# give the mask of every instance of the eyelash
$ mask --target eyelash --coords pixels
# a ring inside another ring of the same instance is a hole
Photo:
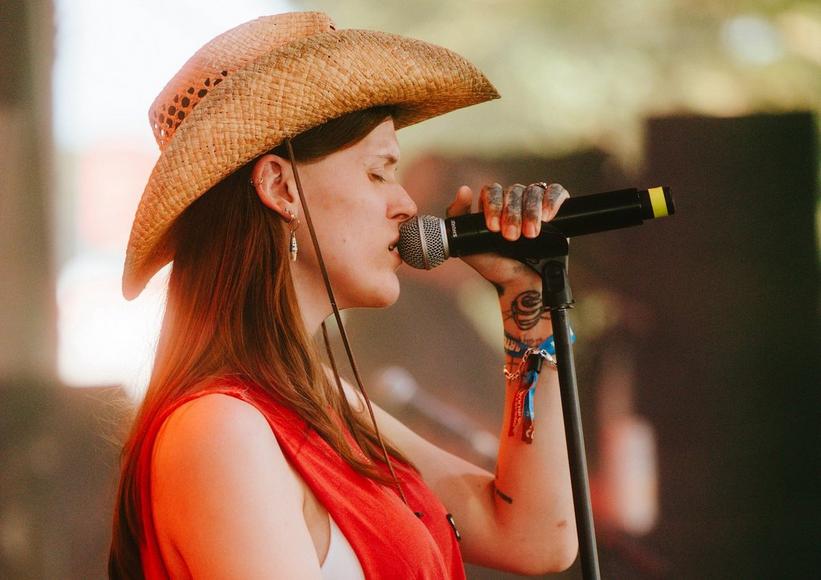
[[[386,182],[387,180],[381,176],[376,174],[371,173],[371,178],[376,180],[379,182]]]

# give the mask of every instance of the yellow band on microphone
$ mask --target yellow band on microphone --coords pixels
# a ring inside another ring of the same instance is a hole
[[[669,215],[667,205],[664,194],[663,187],[656,187],[648,189],[654,219],[655,218],[666,217]]]

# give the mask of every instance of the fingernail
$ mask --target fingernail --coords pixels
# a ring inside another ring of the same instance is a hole
[[[492,217],[491,217],[490,221],[489,228],[491,231],[498,232],[500,229],[500,218],[496,216]]]
[[[508,225],[505,229],[504,236],[509,239],[514,239],[518,237],[518,233],[517,228],[515,225]]]
[[[536,233],[535,226],[533,223],[528,222],[524,224],[523,229],[523,234],[527,237],[535,237]]]

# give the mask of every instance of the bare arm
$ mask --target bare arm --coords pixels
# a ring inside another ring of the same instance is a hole
[[[207,580],[212,578],[261,579],[321,578],[319,564],[302,512],[302,490],[265,419],[253,406],[230,396],[213,394],[204,396],[182,406],[173,413],[159,434],[155,448],[152,475],[153,506],[157,530],[165,561],[181,559],[194,578]]]
[[[462,534],[462,551],[466,560],[491,567],[527,574],[561,571],[571,565],[577,553],[577,537],[557,375],[545,365],[540,375],[535,397],[536,436],[532,444],[523,442],[518,433],[508,438],[508,425],[517,384],[505,384],[500,361],[499,386],[506,391],[504,417],[496,473],[492,474],[442,450],[418,436],[382,410],[378,410],[378,420],[385,433],[419,468],[424,479],[454,516]],[[469,264],[494,285],[498,291],[505,332],[516,340],[535,346],[552,334],[550,320],[535,304],[540,304],[541,280],[533,271],[515,260],[491,254],[462,257]],[[479,206],[484,211],[489,230],[500,232],[509,240],[538,236],[542,223],[553,218],[568,194],[561,185],[514,185],[504,189],[497,183],[482,189]],[[473,195],[469,187],[462,187],[448,210],[449,217],[470,212]],[[507,364],[516,365],[518,360],[508,359]]]
[[[550,545],[559,569],[569,567],[575,558],[577,550],[576,530],[559,386],[556,372],[544,363],[535,392],[535,434],[531,444],[523,442],[520,435],[521,425],[512,436],[508,436],[513,399],[518,387],[518,380],[506,382],[505,408],[497,467],[494,495],[497,516],[506,530],[518,537],[535,552],[530,556],[538,561],[538,552],[544,553]],[[513,285],[500,289],[500,298],[506,334],[530,346],[537,346],[553,333],[549,319],[537,310],[520,317],[522,310],[516,306],[523,301],[541,303],[541,288],[535,289],[526,284],[521,286]],[[517,368],[521,359],[507,356],[505,361],[509,368]]]
[[[507,424],[503,425],[498,463],[498,481],[493,474],[442,449],[419,436],[377,405],[373,405],[381,431],[415,463],[423,478],[454,517],[463,539],[460,545],[465,561],[521,574],[538,574],[563,570],[572,564],[577,550],[574,518],[556,373],[546,370],[541,375],[536,398],[537,435],[533,444],[525,444],[517,437],[507,438]],[[345,382],[346,391],[355,408],[366,416],[364,405],[353,386]],[[508,386],[504,414],[509,417],[514,387]]]

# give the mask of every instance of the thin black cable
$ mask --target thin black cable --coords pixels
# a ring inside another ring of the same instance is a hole
[[[297,169],[295,157],[290,139],[285,139],[302,207],[305,213],[305,220],[308,226],[313,246],[319,262],[321,272],[328,295],[346,352],[360,392],[363,394],[370,417],[386,463],[398,492],[403,502],[409,505],[399,480],[396,475],[386,447],[379,430],[370,400],[364,388],[335,299],[332,287],[320,249]],[[335,364],[333,368],[338,386],[341,382]]]

